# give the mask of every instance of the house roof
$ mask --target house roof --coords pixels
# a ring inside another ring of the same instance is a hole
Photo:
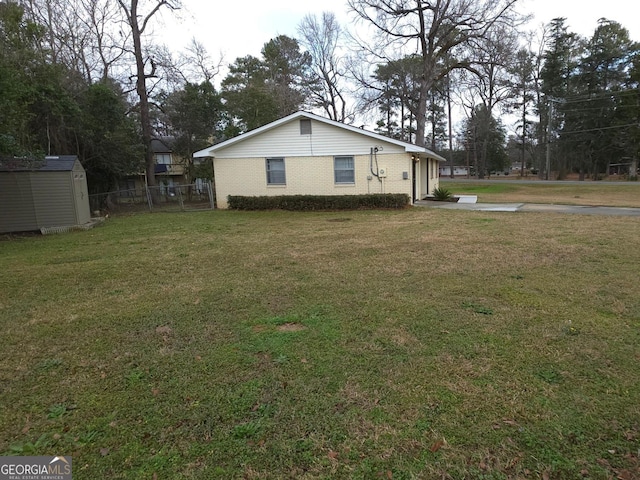
[[[175,137],[162,137],[158,138],[153,138],[151,141],[151,149],[153,153],[170,153],[173,151],[172,146],[175,141]]]
[[[446,160],[432,151],[424,147],[394,139],[373,132],[349,125],[307,112],[299,111],[290,115],[230,139],[220,143],[216,144],[194,153],[193,157],[197,158],[210,157],[215,157],[215,152],[269,131],[282,125],[295,120],[303,118],[307,118],[369,137],[375,140],[390,143],[404,148],[407,153],[423,153],[434,159],[444,162]]]
[[[22,158],[0,159],[0,171],[11,172],[42,171],[40,172],[53,171],[72,171],[76,162],[78,157],[74,155],[64,155],[62,156],[51,156],[36,158]]]

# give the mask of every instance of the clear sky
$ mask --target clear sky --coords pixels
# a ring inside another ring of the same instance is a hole
[[[165,14],[167,26],[155,28],[157,33],[163,33],[160,40],[176,50],[187,44],[194,37],[206,47],[211,56],[218,57],[221,52],[226,63],[231,63],[239,56],[252,55],[259,56],[262,45],[279,34],[295,36],[297,27],[306,13],[321,14],[324,10],[333,12],[344,26],[352,28],[353,15],[349,14],[346,0],[322,0],[316,3],[303,0],[253,0],[231,1],[211,0],[183,0],[183,9],[179,12],[177,21]],[[640,7],[634,0],[519,0],[520,12],[533,14],[534,18],[530,23],[530,29],[534,30],[556,17],[566,17],[570,30],[583,36],[590,36],[596,27],[598,19],[603,17],[617,21],[629,30],[633,39],[640,41],[640,22],[638,22]]]

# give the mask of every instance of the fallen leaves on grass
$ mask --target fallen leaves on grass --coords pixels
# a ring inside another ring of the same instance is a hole
[[[441,440],[436,441],[430,448],[430,450],[433,454],[434,453],[438,451],[445,445],[445,441],[441,439]]]

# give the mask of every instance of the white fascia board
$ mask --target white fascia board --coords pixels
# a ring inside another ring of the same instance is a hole
[[[212,147],[208,147],[204,149],[193,153],[193,158],[201,158],[211,157],[215,156],[211,153]]]
[[[381,142],[391,143],[404,148],[407,153],[414,153],[423,154],[438,161],[447,162],[444,158],[424,147],[394,139],[347,124],[316,115],[308,112],[299,111],[290,115],[215,145],[208,147],[193,154],[193,158],[215,157],[215,151],[222,149],[262,133],[298,118],[308,118],[331,125],[366,136]]]

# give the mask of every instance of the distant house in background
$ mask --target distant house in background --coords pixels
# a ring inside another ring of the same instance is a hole
[[[469,168],[465,166],[454,166],[453,168],[454,176],[465,176],[465,177],[469,175]],[[442,177],[451,177],[451,166],[439,166],[439,175]]]
[[[445,160],[427,148],[390,138],[306,112],[297,112],[286,117],[226,141],[194,153],[195,159],[212,157],[217,204],[219,208],[228,208],[227,196],[330,195],[353,195],[373,193],[404,193],[413,201],[424,198],[438,187],[438,163]]]
[[[185,160],[175,155],[172,148],[173,138],[170,137],[154,138],[151,143],[151,148],[154,156],[155,168],[155,179],[162,195],[170,195],[173,191],[175,186],[188,183],[185,165]],[[121,179],[119,183],[119,190],[125,190],[143,192],[147,183],[146,172],[141,172],[140,174]]]
[[[0,163],[0,233],[32,231],[55,227],[74,227],[88,224],[91,220],[88,191],[85,171],[76,156],[49,156],[42,160],[24,159],[3,159]]]
[[[115,191],[92,195],[92,210],[121,211],[134,211],[147,208],[153,211],[159,208],[174,209],[214,208],[214,204],[210,181],[211,175],[211,162],[209,161],[202,165],[190,158],[184,158],[176,154],[173,150],[174,139],[171,137],[153,138],[151,145],[154,163],[154,182],[149,180],[145,169],[140,166],[140,171],[118,180],[118,187]],[[205,178],[193,178],[197,174],[201,175]]]
[[[160,188],[161,194],[172,194],[175,186],[188,183],[188,179],[186,174],[185,161],[174,154],[172,148],[173,142],[173,138],[167,137],[157,138],[152,140],[151,147],[154,155],[155,163],[155,175],[156,183]]]

